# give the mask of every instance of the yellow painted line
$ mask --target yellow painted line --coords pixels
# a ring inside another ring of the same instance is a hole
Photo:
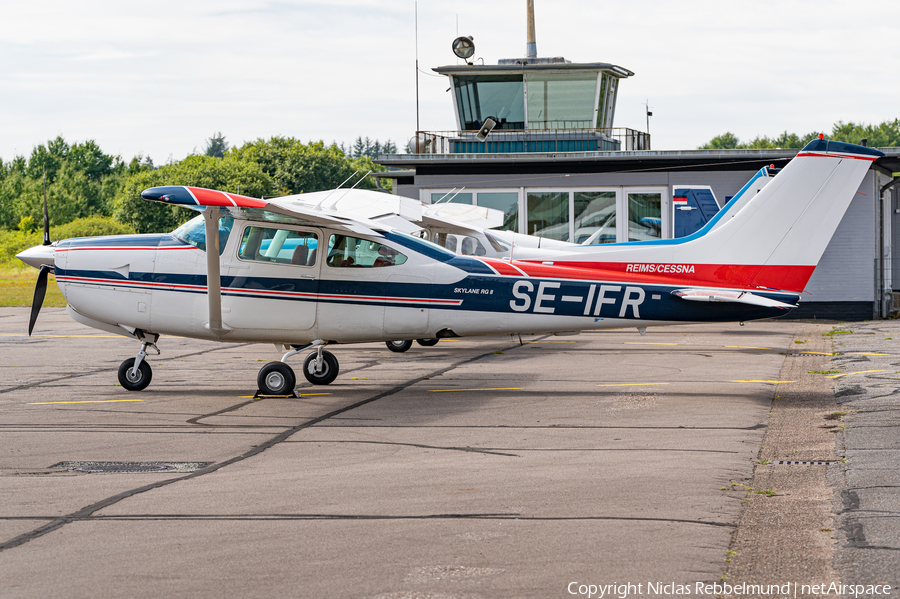
[[[455,392],[478,391],[488,391],[511,390],[520,390],[523,388],[481,388],[479,389],[448,389],[430,390],[427,391],[431,392]]]
[[[834,355],[838,355],[837,352],[818,352],[801,350],[797,350],[798,355],[799,354],[803,354],[822,355],[830,356]]]
[[[639,342],[625,342],[625,344],[638,345],[654,345],[675,346],[680,345],[682,344],[676,343],[661,343]]]
[[[798,381],[791,381],[769,380],[733,380],[729,382],[736,383],[771,383],[778,384],[791,383],[795,383]]]
[[[279,398],[294,397],[294,395],[259,395],[258,397],[273,398]],[[332,395],[332,393],[301,393],[300,396],[313,396]],[[258,398],[256,396],[239,396],[239,398],[249,399]]]
[[[574,340],[567,340],[565,341],[528,341],[522,342],[526,344],[547,343],[577,343],[580,341]]]
[[[854,355],[875,356],[888,356],[892,354],[878,353],[856,352],[850,352],[846,355]]]
[[[771,350],[772,348],[761,347],[749,346],[734,346],[726,345],[723,347],[730,348],[739,348],[754,349]]]
[[[853,372],[827,376],[826,378],[838,378],[851,375],[867,373],[883,372],[886,370],[869,370],[863,371]]]
[[[43,402],[36,402],[26,404],[28,405],[43,405],[66,404],[75,404],[98,403],[106,403],[129,402],[140,402],[145,401],[140,399],[122,399],[118,400],[93,400],[71,401]]]
[[[99,335],[53,335],[35,334],[30,336],[33,337],[60,338],[117,338],[128,337],[125,335],[107,335],[103,336]],[[0,333],[0,337],[30,337],[26,334],[20,334]]]
[[[595,386],[602,387],[610,387],[633,386],[640,386],[663,385],[668,385],[671,383],[663,382],[656,382],[654,383],[627,383],[605,384],[598,384]]]

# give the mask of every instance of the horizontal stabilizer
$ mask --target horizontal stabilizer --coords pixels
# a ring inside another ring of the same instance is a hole
[[[720,302],[739,303],[772,308],[792,309],[798,306],[786,303],[760,296],[749,292],[745,292],[715,289],[679,289],[671,292],[671,294],[681,299],[689,301],[712,302]]]

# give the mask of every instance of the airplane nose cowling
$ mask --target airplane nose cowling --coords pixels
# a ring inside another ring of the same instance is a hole
[[[16,255],[18,259],[31,266],[36,268],[40,268],[45,265],[50,266],[54,266],[54,256],[55,244],[53,245],[39,245],[25,250]]]

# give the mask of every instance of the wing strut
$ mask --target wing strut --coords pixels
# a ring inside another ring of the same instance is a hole
[[[207,287],[209,320],[205,326],[215,337],[220,337],[229,333],[232,329],[223,325],[221,305],[221,288],[220,255],[218,228],[218,220],[221,216],[219,208],[207,207],[203,212],[205,228],[207,267]]]

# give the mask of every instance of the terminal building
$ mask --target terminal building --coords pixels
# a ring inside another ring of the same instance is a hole
[[[409,144],[410,154],[382,155],[375,161],[391,170],[377,175],[393,179],[393,192],[429,203],[444,201],[479,205],[502,210],[506,216],[503,228],[527,234],[574,242],[609,243],[682,236],[680,224],[689,216],[672,198],[691,189],[706,190],[720,208],[764,166],[783,167],[798,150],[653,150],[649,133],[614,126],[618,86],[635,73],[609,63],[572,63],[562,58],[536,58],[531,37],[526,58],[501,60],[496,66],[467,63],[433,69],[449,79],[457,128],[453,131],[418,131]],[[900,247],[900,179],[900,148],[884,148],[885,156],[874,162],[807,286],[800,305],[788,317],[848,320],[863,320],[886,317],[900,309],[900,259],[892,261],[893,247]],[[453,48],[465,61],[474,49],[469,38],[457,38]]]

